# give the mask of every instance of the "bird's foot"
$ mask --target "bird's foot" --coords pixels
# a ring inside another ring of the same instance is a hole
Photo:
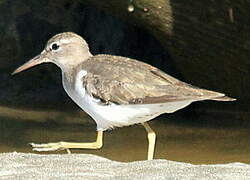
[[[30,143],[31,146],[33,151],[40,151],[38,152],[45,151],[53,151],[66,150],[70,155],[70,150],[68,149],[99,149],[102,147],[103,143],[102,144],[103,135],[103,131],[98,131],[97,136],[97,137],[96,141],[92,142],[84,143],[86,142],[63,142],[65,141],[57,142],[53,143],[41,144]]]
[[[38,152],[47,151],[53,151],[66,150],[69,155],[71,153],[69,149],[65,147],[65,143],[63,142],[57,142],[55,143],[40,144],[30,143],[30,144],[32,148],[33,151],[40,151]]]

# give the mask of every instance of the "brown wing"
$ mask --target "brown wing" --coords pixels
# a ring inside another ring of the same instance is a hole
[[[190,99],[190,100],[199,99],[204,96],[204,92],[208,92],[212,93],[214,98],[215,94],[218,96],[223,94],[218,93],[197,88],[195,88],[172,77],[152,66],[135,60],[118,56],[102,55],[98,55],[92,57],[80,65],[79,68],[85,69],[88,73],[83,79],[83,83],[89,93],[107,103],[111,102],[119,104],[145,104],[160,103],[172,101],[178,101]]]

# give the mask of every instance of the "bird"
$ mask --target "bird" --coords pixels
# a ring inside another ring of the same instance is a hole
[[[46,63],[54,63],[61,69],[62,75],[62,83],[65,90],[69,97],[84,111],[95,121],[96,125],[97,136],[95,142],[66,142],[62,141],[42,144],[30,143],[34,151],[49,151],[66,150],[69,154],[71,149],[100,149],[103,145],[103,132],[109,129],[137,124],[143,125],[147,133],[148,144],[147,155],[148,160],[154,159],[154,153],[156,138],[156,134],[147,122],[164,113],[172,113],[187,106],[193,102],[206,100],[225,101],[232,101],[237,100],[221,93],[200,88],[181,81],[171,76],[157,68],[141,61],[125,57],[104,54],[92,55],[90,51],[87,42],[78,34],[71,32],[63,32],[55,35],[47,41],[45,48],[42,52],[13,71],[13,75],[39,64]]]

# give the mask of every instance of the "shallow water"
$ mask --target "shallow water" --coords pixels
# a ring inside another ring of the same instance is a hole
[[[211,164],[218,163],[239,162],[250,163],[250,123],[246,122],[240,124],[237,121],[227,120],[230,116],[226,117],[210,116],[206,115],[200,116],[198,120],[193,121],[188,117],[184,117],[178,114],[176,115],[162,116],[150,122],[150,124],[157,134],[157,138],[155,158],[165,159],[184,162],[188,162],[196,164]],[[94,122],[88,116],[81,112],[71,112],[43,111],[20,110],[10,108],[0,107],[0,152],[33,152],[28,144],[29,142],[41,143],[62,141],[83,142],[87,142],[95,140],[96,135]],[[120,128],[104,132],[104,147],[100,150],[72,150],[72,153],[85,153],[96,154],[114,160],[121,161],[125,161],[145,160],[147,155],[147,137],[146,132],[142,126],[138,125]],[[64,151],[60,151],[52,153],[67,153]]]

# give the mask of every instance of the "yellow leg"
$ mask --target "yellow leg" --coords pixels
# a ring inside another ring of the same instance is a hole
[[[150,160],[152,160],[154,155],[154,151],[156,138],[156,134],[155,133],[151,128],[147,122],[146,122],[142,123],[142,124],[146,130],[147,131],[148,143],[148,155],[147,159]]]
[[[103,143],[103,131],[97,131],[97,138],[95,142],[86,143],[82,143],[66,142],[46,143],[48,144],[38,144],[30,143],[34,151],[52,151],[61,150],[65,150],[69,153],[70,153],[69,149],[99,149],[102,147]]]

